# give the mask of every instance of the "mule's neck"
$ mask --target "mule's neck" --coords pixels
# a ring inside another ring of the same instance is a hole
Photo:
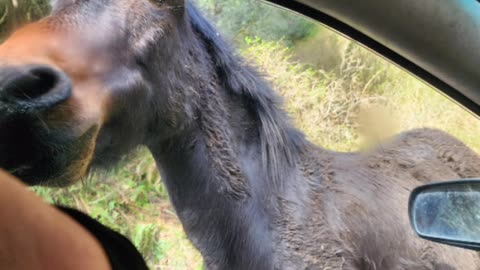
[[[168,190],[172,202],[189,238],[201,252],[208,266],[213,269],[273,269],[274,260],[271,212],[273,196],[279,188],[275,185],[279,181],[273,181],[269,166],[265,166],[263,158],[265,149],[260,123],[257,116],[250,109],[245,98],[220,87],[223,83],[216,76],[212,76],[209,82],[205,81],[197,84],[200,97],[198,109],[191,124],[181,132],[150,147]],[[278,156],[276,160],[284,160]],[[289,165],[285,163],[285,171]]]
[[[282,192],[283,181],[287,181],[295,166],[295,158],[304,140],[302,134],[290,126],[286,117],[276,104],[276,96],[264,81],[249,67],[243,64],[228,48],[218,34],[191,5],[188,9],[188,16],[192,32],[193,38],[182,44],[189,44],[192,57],[188,64],[197,74],[183,73],[185,77],[175,89],[195,89],[195,100],[189,106],[194,112],[181,131],[170,137],[149,145],[167,187],[171,200],[190,239],[202,253],[207,265],[213,268],[228,269],[273,269],[274,242],[271,230],[275,205],[275,196]]]
[[[270,221],[267,215],[265,199],[257,195],[257,191],[266,191],[261,181],[251,181],[255,178],[245,177],[249,187],[245,194],[232,194],[232,190],[228,183],[229,179],[224,179],[219,172],[222,168],[214,167],[215,162],[207,144],[203,142],[204,138],[202,134],[196,132],[180,136],[159,145],[152,150],[171,200],[189,238],[201,252],[209,269],[272,269],[273,254],[270,230]],[[245,164],[252,160],[250,172],[246,172],[242,167],[242,174],[258,174],[258,180],[263,178],[254,158],[243,157]],[[249,151],[253,154],[254,150],[244,149],[245,153]]]

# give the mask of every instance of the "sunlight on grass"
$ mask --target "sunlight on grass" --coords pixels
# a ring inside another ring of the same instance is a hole
[[[314,27],[311,22],[281,11],[258,5],[257,1],[233,1],[197,0],[198,4],[213,15],[214,19],[228,36],[234,36],[236,41],[247,36],[238,46],[242,55],[262,72],[285,101],[285,108],[290,114],[295,125],[304,132],[310,140],[323,147],[339,151],[354,151],[380,144],[387,138],[399,132],[415,128],[430,127],[443,130],[457,137],[476,151],[480,153],[480,120],[434,90],[393,65],[324,27]],[[167,193],[151,156],[146,149],[141,148],[110,172],[95,172],[82,182],[66,189],[33,188],[36,192],[48,202],[74,207],[88,213],[101,222],[127,236],[144,255],[151,269],[179,270],[184,269],[203,270],[201,257],[188,240],[168,199]],[[0,41],[18,25],[41,18],[48,10],[48,0],[18,1],[19,6],[14,9],[11,1],[0,1]],[[263,41],[276,39],[281,36],[286,36],[276,43]],[[252,37],[253,33],[260,35],[264,40]]]

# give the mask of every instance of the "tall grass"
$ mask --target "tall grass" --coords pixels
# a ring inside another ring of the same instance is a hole
[[[264,4],[260,4],[258,0],[193,0],[201,8],[211,21],[215,22],[218,28],[222,30],[223,35],[233,40],[241,41],[246,37],[251,37],[258,36],[264,40],[275,41],[282,40],[282,43],[291,46],[297,41],[309,36],[314,33],[316,28],[314,23],[299,16],[293,16],[290,12]]]
[[[49,10],[49,0],[0,0],[0,41],[6,36],[14,29],[22,25],[22,24],[37,20],[47,14]]]

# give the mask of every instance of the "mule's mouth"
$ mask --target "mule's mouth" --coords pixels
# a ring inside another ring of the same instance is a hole
[[[75,182],[84,176],[87,172],[89,164],[92,158],[95,145],[95,139],[98,132],[98,126],[92,126],[85,132],[79,136],[74,134],[65,128],[60,128],[50,129],[39,117],[25,116],[6,121],[0,122],[0,167],[6,170],[29,185],[66,186]]]
[[[53,27],[47,20],[28,25],[18,30],[0,45],[0,168],[4,169],[29,185],[65,186],[80,180],[87,172],[92,161],[98,133],[106,117],[109,95],[106,81],[114,68],[104,55],[111,55],[101,53],[97,43],[91,46],[85,42],[79,42],[86,37],[75,30],[67,31]]]
[[[25,65],[21,66],[4,66],[0,68],[0,166],[29,185],[64,186],[77,181],[85,174],[92,158],[98,126],[99,114],[93,109],[94,105],[85,93],[95,92],[84,88],[74,92],[71,80],[61,69],[45,65]]]

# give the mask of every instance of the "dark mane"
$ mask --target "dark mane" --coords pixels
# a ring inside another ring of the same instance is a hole
[[[279,180],[285,169],[289,170],[284,164],[293,164],[296,159],[296,154],[306,142],[303,133],[293,128],[288,117],[281,108],[283,104],[279,97],[254,69],[243,61],[240,57],[236,56],[228,44],[193,4],[187,2],[187,15],[193,29],[201,39],[207,49],[216,72],[225,90],[235,95],[243,97],[247,102],[249,109],[257,119],[259,123],[259,136],[262,152],[262,162],[265,167],[269,169],[270,177],[275,185],[281,184]]]

